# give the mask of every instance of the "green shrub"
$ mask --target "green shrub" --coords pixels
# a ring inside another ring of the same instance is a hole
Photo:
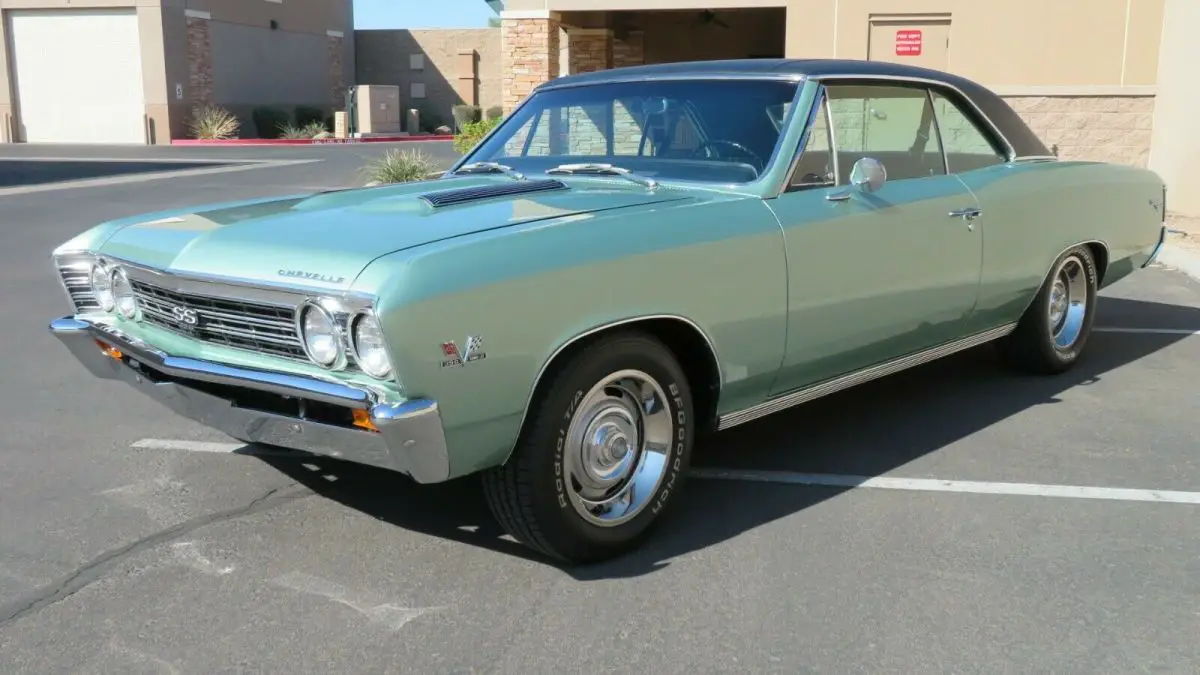
[[[456,128],[461,129],[470,123],[479,122],[481,118],[481,109],[478,105],[459,104],[452,106],[452,114],[456,123]]]
[[[286,111],[272,106],[258,106],[252,112],[252,117],[259,138],[266,139],[274,139],[278,137],[284,126],[289,124],[290,118]]]
[[[432,133],[439,127],[444,125],[445,121],[443,116],[435,109],[426,103],[422,102],[412,106],[417,109],[419,118],[419,131]],[[414,131],[410,129],[410,134]]]
[[[477,145],[482,138],[501,122],[500,118],[492,118],[481,121],[465,123],[459,133],[455,136],[453,143],[454,149],[463,155]]]
[[[384,157],[366,166],[366,176],[371,183],[399,183],[423,180],[435,171],[433,159],[419,149],[405,150],[398,150],[394,149],[387,152]]]
[[[327,131],[323,122],[319,120],[315,120],[301,126],[290,124],[285,124],[280,127],[280,138],[289,139],[311,139]]]
[[[235,138],[240,128],[240,121],[230,112],[218,106],[208,105],[202,105],[194,110],[188,127],[196,139],[210,140]]]
[[[486,119],[498,119],[503,117],[503,108],[500,106],[492,106],[487,109],[486,114]]]
[[[323,110],[314,106],[302,105],[297,105],[294,110],[293,117],[296,126],[302,128],[314,123],[320,124],[324,129],[324,121],[326,116]]]

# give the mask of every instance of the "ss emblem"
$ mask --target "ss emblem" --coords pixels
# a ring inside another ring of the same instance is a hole
[[[171,311],[175,319],[186,326],[196,326],[198,322],[198,314],[195,309],[179,306],[174,306]]]

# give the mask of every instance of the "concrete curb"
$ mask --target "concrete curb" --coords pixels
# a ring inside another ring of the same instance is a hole
[[[305,145],[350,145],[364,143],[394,143],[415,142],[450,141],[454,139],[454,135],[427,135],[423,136],[386,136],[342,139],[334,138],[312,139],[197,139],[173,139],[170,145],[185,146],[265,146],[284,145],[288,146]]]
[[[1175,269],[1196,280],[1200,280],[1200,255],[1166,242],[1158,255],[1155,262]]]

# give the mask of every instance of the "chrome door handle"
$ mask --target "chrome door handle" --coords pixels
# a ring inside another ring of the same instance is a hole
[[[961,209],[952,211],[948,215],[955,218],[963,218],[967,220],[972,220],[982,214],[981,208],[971,207]]]

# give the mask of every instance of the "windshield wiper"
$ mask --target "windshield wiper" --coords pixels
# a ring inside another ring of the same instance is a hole
[[[453,171],[449,172],[455,174],[464,173],[503,173],[511,177],[515,180],[527,180],[526,176],[511,167],[494,162],[486,161],[480,161],[466,164]]]
[[[639,175],[627,169],[604,163],[581,163],[579,164],[565,164],[553,167],[544,172],[548,174],[559,173],[583,173],[607,175],[616,175],[638,183],[652,189],[656,187],[658,183],[654,179]]]

